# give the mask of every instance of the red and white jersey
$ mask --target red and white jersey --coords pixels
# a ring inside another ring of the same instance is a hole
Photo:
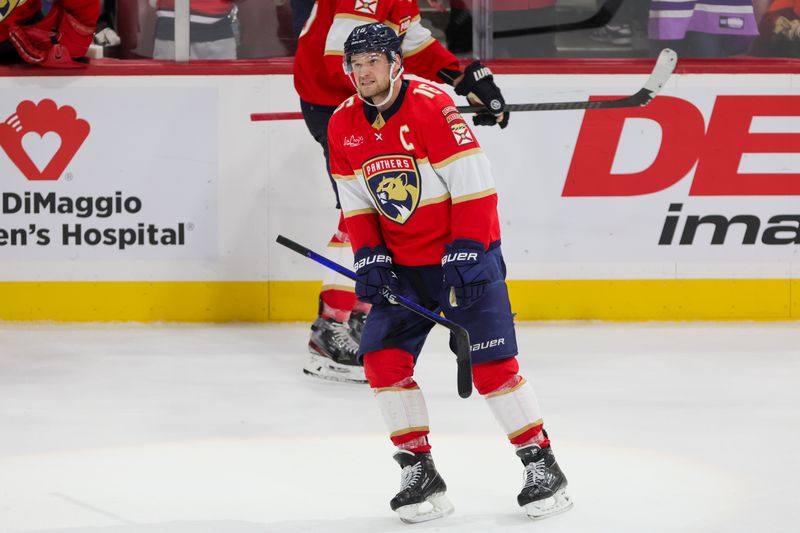
[[[458,59],[432,37],[430,32],[420,24],[420,15],[416,0],[317,0],[299,37],[298,46],[294,60],[294,86],[303,101],[320,105],[335,106],[354,93],[354,87],[343,71],[342,65],[344,42],[355,27],[374,22],[380,22],[392,28],[402,40],[402,48],[406,71],[433,81],[437,81],[436,74],[441,68],[458,69]]]
[[[379,114],[373,107],[363,104],[355,95],[344,101],[332,116],[328,130],[331,172],[336,182],[353,249],[384,244],[391,253],[396,264],[411,266],[439,264],[447,243],[459,238],[473,239],[487,246],[500,238],[496,192],[489,161],[472,132],[448,95],[430,84],[405,80],[397,99],[389,109]]]

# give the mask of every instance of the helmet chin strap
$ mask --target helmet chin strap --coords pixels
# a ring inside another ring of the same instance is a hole
[[[404,67],[401,61],[401,65],[397,73],[393,77],[390,73],[390,82],[389,91],[386,98],[382,102],[375,104],[365,98],[361,93],[355,80],[355,73],[351,73],[350,80],[354,86],[360,99],[366,104],[377,108],[382,106],[392,99],[395,84],[402,74],[404,70]]]

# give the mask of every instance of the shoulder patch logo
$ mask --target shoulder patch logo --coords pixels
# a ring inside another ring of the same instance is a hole
[[[471,132],[464,121],[451,124],[450,126],[457,144],[460,146],[472,143],[474,139]]]
[[[441,110],[442,114],[446,117],[452,114],[459,114],[458,109],[454,106],[449,105],[445,107]]]
[[[411,25],[412,20],[411,17],[406,17],[401,20],[399,24],[399,29],[397,33],[399,37],[401,37],[407,32]]]
[[[399,155],[386,155],[373,158],[365,162],[362,167],[365,182],[378,210],[382,215],[396,223],[403,224],[409,220],[419,205],[421,190],[420,172],[413,157],[403,154]]]
[[[355,11],[367,14],[374,15],[377,13],[377,8],[378,0],[355,0]]]

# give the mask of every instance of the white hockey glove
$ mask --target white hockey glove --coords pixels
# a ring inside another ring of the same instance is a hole
[[[121,44],[121,39],[117,33],[110,27],[107,27],[94,34],[94,40],[95,44],[102,46],[116,46]]]

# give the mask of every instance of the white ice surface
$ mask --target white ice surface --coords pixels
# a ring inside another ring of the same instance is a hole
[[[797,323],[660,324],[532,323],[518,327],[522,371],[535,385],[557,457],[569,479],[574,508],[565,514],[535,523],[527,520],[514,499],[522,483],[522,467],[479,395],[463,401],[456,395],[454,358],[446,350],[446,334],[434,332],[417,367],[417,379],[426,395],[431,418],[433,453],[457,511],[449,518],[412,526],[402,525],[387,504],[399,485],[399,472],[369,387],[318,381],[301,374],[308,325],[65,325],[0,323],[0,533],[204,533],[445,531],[458,532],[769,533],[800,531],[800,332]]]

